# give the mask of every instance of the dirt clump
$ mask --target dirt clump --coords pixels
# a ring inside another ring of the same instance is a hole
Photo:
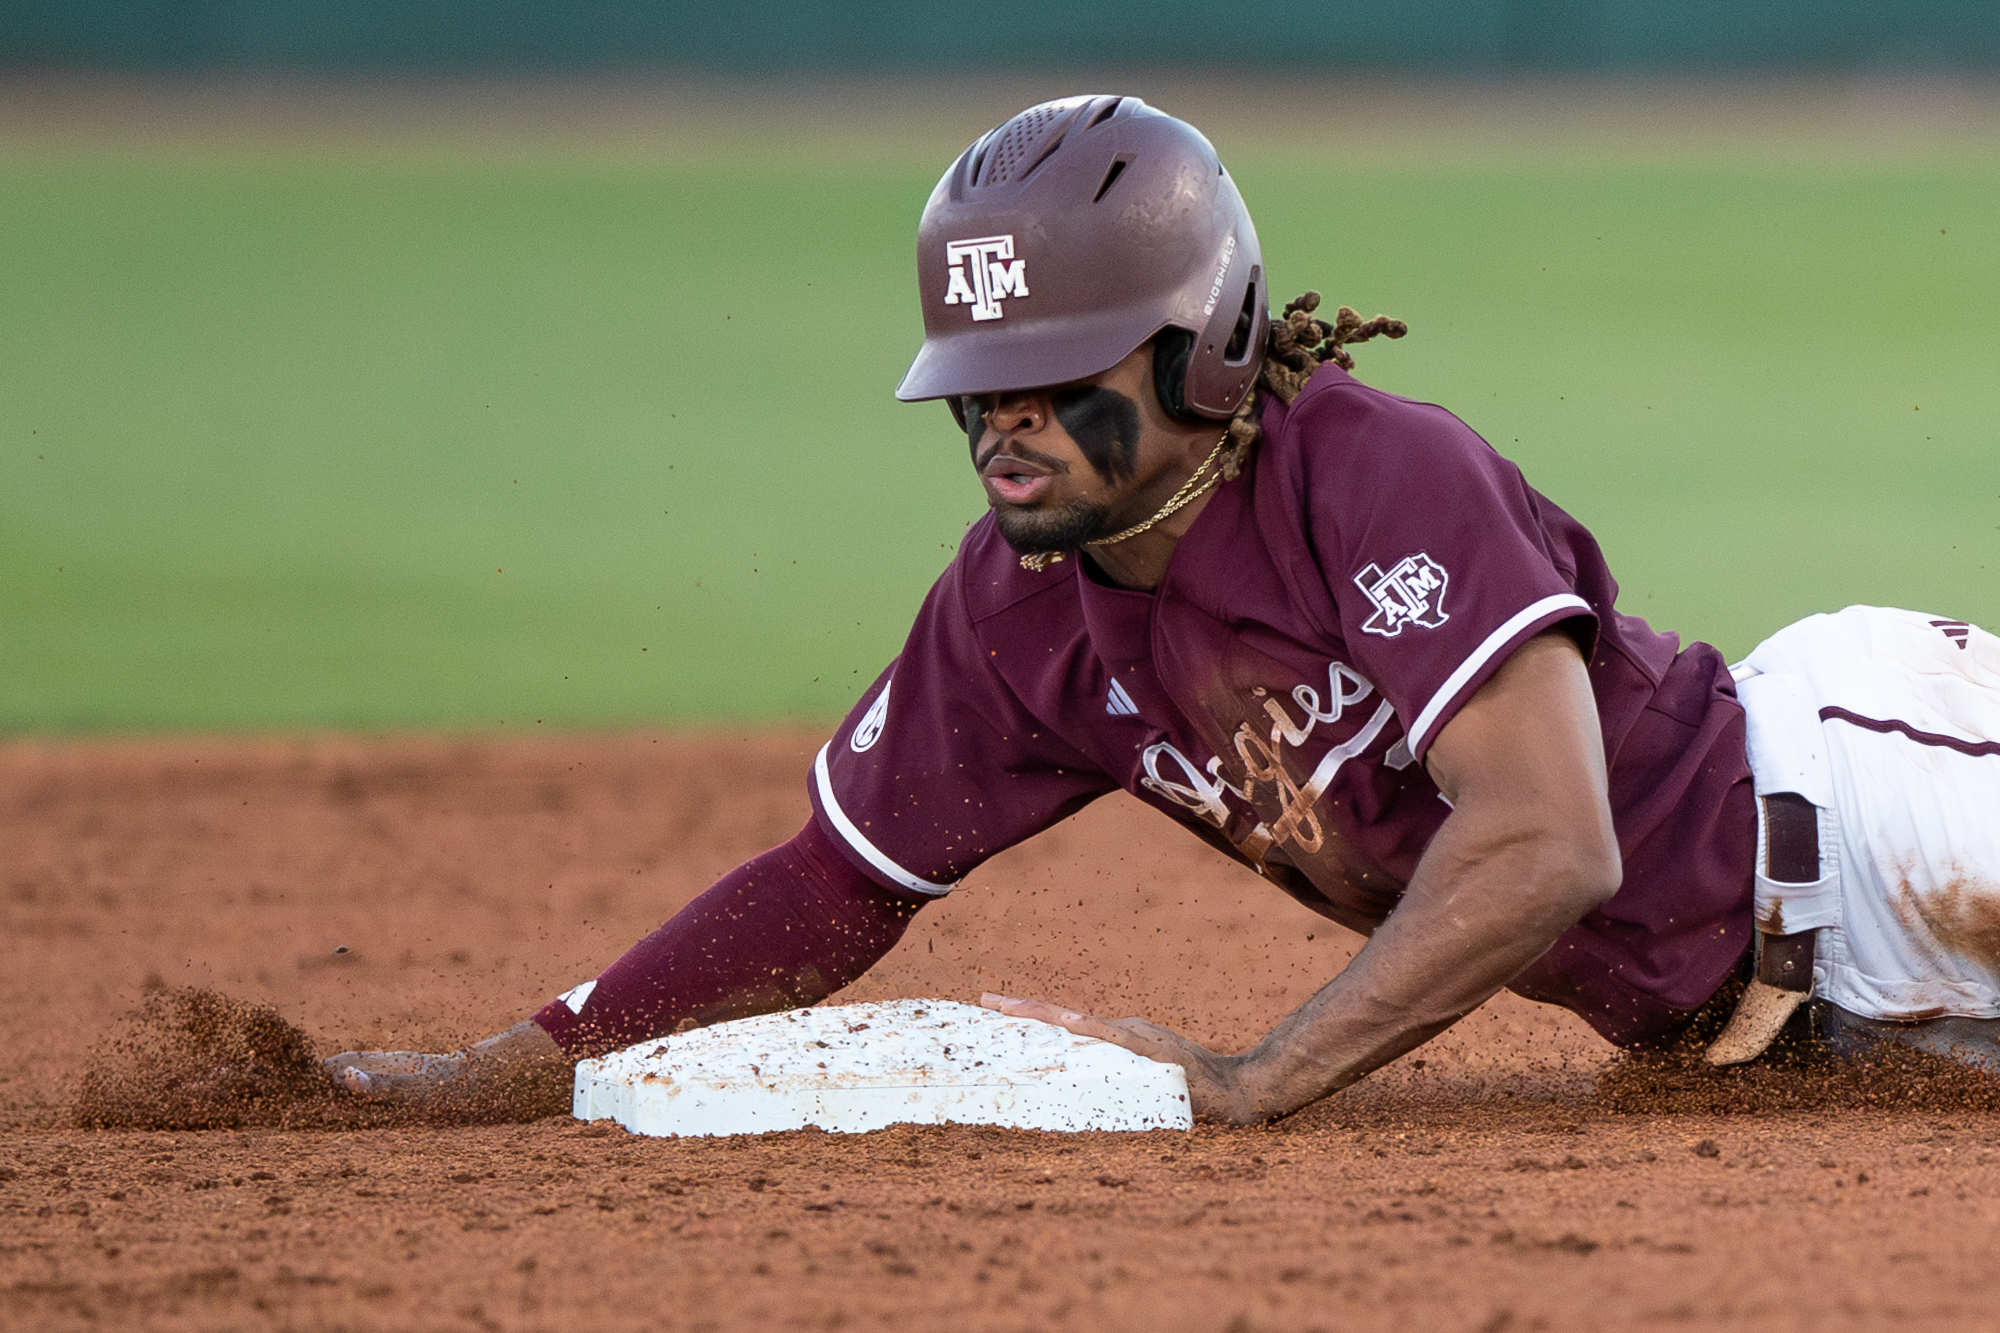
[[[1923,1113],[2000,1112],[2000,1078],[1921,1050],[1885,1043],[1859,1059],[1838,1059],[1812,1046],[1783,1051],[1744,1065],[1720,1068],[1707,1064],[1696,1051],[1628,1052],[1613,1058],[1597,1077],[1596,1098],[1606,1109],[1623,1114],[1764,1116],[1788,1112],[1879,1111]]]
[[[339,1130],[414,1124],[464,1125],[525,1122],[568,1111],[572,1075],[567,1065],[525,1071],[500,1093],[489,1088],[447,1086],[433,1103],[421,1107],[364,1100],[339,1090],[314,1051],[312,1037],[268,1006],[237,999],[212,989],[190,987],[149,991],[139,1006],[122,1017],[110,1037],[91,1052],[74,1105],[74,1123],[84,1129],[201,1130],[264,1128]]]
[[[80,1083],[74,1114],[79,1128],[207,1130],[287,1125],[301,1108],[326,1108],[338,1095],[307,1034],[270,1007],[234,999],[213,990],[189,987],[150,991],[91,1056]]]

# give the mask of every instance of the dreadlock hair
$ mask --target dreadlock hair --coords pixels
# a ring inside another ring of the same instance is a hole
[[[1288,405],[1296,398],[1315,369],[1329,361],[1350,372],[1355,363],[1345,346],[1368,341],[1378,336],[1399,339],[1408,332],[1406,322],[1381,315],[1364,321],[1352,307],[1339,306],[1332,324],[1314,317],[1322,299],[1318,291],[1309,291],[1287,303],[1282,318],[1270,321],[1266,351],[1256,384],[1237,409],[1228,426],[1229,441],[1218,460],[1224,480],[1234,480],[1262,432],[1258,422],[1262,394],[1269,392]]]

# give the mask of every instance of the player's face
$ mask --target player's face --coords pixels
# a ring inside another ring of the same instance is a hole
[[[1144,518],[1185,478],[1189,439],[1212,444],[1216,427],[1175,422],[1159,407],[1151,386],[1152,347],[1146,344],[1104,373],[1071,384],[963,398],[958,405],[966,426],[971,455],[1002,535],[1022,553],[1062,551]]]

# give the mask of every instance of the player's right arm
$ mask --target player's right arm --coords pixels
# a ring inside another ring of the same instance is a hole
[[[789,841],[737,867],[618,958],[600,976],[545,1006],[533,1019],[574,1060],[689,1028],[816,1003],[851,983],[892,949],[925,899],[881,886],[856,869],[814,819]]]
[[[806,779],[814,816],[794,840],[739,868],[610,966],[595,982],[544,1008],[535,1019],[570,1055],[591,1055],[691,1027],[816,1003],[852,982],[891,949],[920,905],[946,894],[984,859],[1056,822],[1114,784],[1027,710],[995,669],[962,589],[966,565],[993,539],[982,528],[929,594],[900,655],[864,694],[815,757]]]
[[[579,1059],[691,1027],[819,1002],[858,978],[893,947],[921,904],[944,894],[984,859],[1058,821],[1115,784],[1031,714],[997,674],[963,593],[964,552],[928,596],[901,655],[861,698],[815,759],[807,779],[815,815],[792,840],[736,868],[605,969],[525,1021],[465,1051],[445,1056],[400,1052],[346,1052],[326,1062],[337,1080],[364,1095],[419,1102],[471,1098],[477,1118],[520,1118],[567,1107],[568,1073]],[[987,523],[967,538],[969,552],[996,541]],[[1072,657],[1050,654],[1059,672]]]
[[[858,978],[894,946],[922,901],[884,888],[855,869],[814,821],[787,842],[737,867],[611,964],[600,976],[550,1003],[534,1016],[461,1052],[443,1055],[408,1052],[347,1052],[327,1060],[328,1071],[347,1089],[375,1099],[424,1103],[436,1112],[478,1120],[529,1119],[568,1110],[575,1061],[676,1030],[818,1002]]]

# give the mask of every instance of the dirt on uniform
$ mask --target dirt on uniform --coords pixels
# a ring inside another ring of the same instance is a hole
[[[712,732],[510,742],[438,739],[170,741],[0,746],[0,1327],[563,1329],[901,1328],[1178,1330],[1987,1327],[2000,1187],[2000,1101],[1987,1081],[1910,1056],[1841,1071],[1794,1063],[1717,1075],[1675,1055],[1621,1060],[1569,1015],[1506,997],[1357,1087],[1274,1127],[1087,1136],[907,1126],[855,1137],[806,1132],[730,1140],[662,1141],[558,1117],[525,1124],[413,1124],[334,1095],[314,1057],[356,1045],[450,1049],[507,1025],[597,969],[728,867],[792,833],[807,815],[803,778],[819,736]],[[924,910],[897,951],[842,999],[1030,993],[1115,1015],[1143,1012],[1222,1048],[1239,1049],[1340,967],[1358,943],[1134,803],[1114,798],[985,867],[949,899]]]

